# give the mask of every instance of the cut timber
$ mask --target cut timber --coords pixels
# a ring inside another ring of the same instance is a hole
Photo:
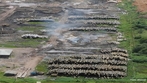
[[[97,19],[119,19],[119,17],[114,16],[102,15],[89,15],[87,16],[70,16],[67,18],[71,20],[75,20],[78,19],[76,20],[81,19],[94,19],[92,20]]]
[[[76,28],[72,28],[68,30],[71,31],[102,31],[113,32],[117,32],[117,29],[116,28],[106,27],[80,27]]]
[[[73,50],[71,49],[75,50],[73,49],[78,50],[97,50],[101,48],[89,47],[66,47],[62,49],[66,49]]]
[[[59,58],[49,60],[48,65],[48,70],[49,68],[48,75],[56,74],[55,73],[59,76],[65,76],[63,75],[72,76],[80,76],[93,77],[104,78],[102,77],[113,78],[119,78],[124,77],[128,74],[126,74],[127,68],[127,57],[117,56],[109,54],[104,54],[106,55],[78,55],[62,56],[57,57]]]
[[[49,51],[45,51],[45,53],[50,54],[79,54],[77,53],[86,54],[94,54],[91,52],[82,52],[70,51],[62,51],[53,50]]]
[[[112,20],[114,21],[110,20],[78,20],[74,21],[69,21],[69,23],[79,23],[80,22],[86,24],[106,24],[115,25],[119,25],[121,23],[117,20]]]

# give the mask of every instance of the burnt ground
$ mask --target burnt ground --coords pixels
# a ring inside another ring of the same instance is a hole
[[[88,48],[91,48],[91,47],[96,49],[105,48],[109,48],[118,46],[115,44],[108,44],[109,41],[117,41],[116,35],[114,35],[118,32],[104,31],[97,31],[93,30],[89,31],[88,29],[86,30],[82,29],[84,30],[78,31],[78,28],[82,28],[81,27],[85,28],[90,27],[88,28],[99,27],[117,27],[117,23],[116,26],[114,23],[114,25],[102,23],[100,24],[95,24],[94,22],[90,23],[92,24],[84,23],[91,20],[95,21],[100,20],[98,19],[94,19],[88,18],[78,19],[77,16],[90,16],[88,17],[104,15],[117,17],[117,13],[118,15],[120,12],[116,6],[112,3],[106,3],[106,1],[95,1],[97,2],[89,1],[85,2],[76,0],[75,1],[71,1],[63,3],[63,5],[64,3],[65,13],[60,20],[54,23],[48,25],[47,28],[48,30],[52,29],[51,32],[48,32],[51,36],[49,41],[48,44],[51,47],[45,48],[49,50],[64,51],[76,50],[75,53],[79,53],[76,51],[86,52],[88,53]],[[107,19],[103,21],[113,20],[111,21],[117,21],[114,19]],[[70,31],[70,29],[77,29],[77,30]],[[87,48],[86,50],[85,51],[81,48]],[[72,19],[70,19],[71,16],[75,17]],[[96,53],[90,52],[90,54],[94,54]],[[70,49],[72,48],[78,48],[76,49]],[[101,20],[99,21],[103,20],[104,19],[100,19]],[[97,50],[93,50],[95,51]],[[90,4],[87,4],[88,3]],[[97,9],[98,8],[100,9]]]

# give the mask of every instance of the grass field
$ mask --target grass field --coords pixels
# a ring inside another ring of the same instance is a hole
[[[25,26],[17,28],[17,30],[28,31],[34,31],[32,32],[41,31],[39,30],[44,29],[44,27],[40,27],[30,26]]]
[[[46,41],[48,40],[46,39],[19,39],[18,41],[14,41],[13,43],[13,41],[0,43],[0,46],[3,47],[13,48],[22,47],[34,47],[32,48],[37,47],[41,45],[41,42]]]
[[[1,72],[0,73],[0,83],[36,83],[37,80],[31,78],[17,79],[13,77],[6,77],[2,75],[5,73]]]
[[[11,41],[1,42],[0,45],[2,47],[16,48],[17,47],[36,47],[41,45],[41,42],[46,41],[48,40],[46,39],[27,39],[15,38],[18,40]],[[40,30],[44,29],[46,27],[42,27],[38,26],[40,27],[36,26],[20,26],[22,27],[18,27],[17,30],[18,31],[24,31],[24,32],[25,33],[39,34],[43,34],[42,33]],[[36,24],[35,23],[39,25],[43,22],[32,22],[32,23]],[[25,32],[25,31],[29,31],[27,32]]]
[[[39,63],[36,68],[36,71],[47,73],[48,69],[47,68],[48,65],[47,62],[43,61]]]

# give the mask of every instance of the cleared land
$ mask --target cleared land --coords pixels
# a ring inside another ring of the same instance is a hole
[[[135,3],[134,3],[137,7],[139,11],[143,12],[147,12],[147,0],[135,0]]]
[[[0,59],[0,69],[4,71],[9,70],[17,70],[20,74],[17,75],[17,77],[24,77],[31,72],[36,69],[38,71],[43,72],[51,76],[43,76],[37,76],[38,80],[42,81],[42,83],[47,83],[51,81],[54,83],[59,82],[78,82],[87,83],[91,82],[96,83],[96,82],[119,81],[124,81],[122,82],[131,81],[146,81],[146,64],[144,61],[146,61],[146,56],[140,56],[143,54],[136,55],[132,51],[135,45],[139,44],[139,40],[135,40],[134,37],[138,36],[138,32],[142,32],[140,36],[146,37],[146,31],[134,30],[134,25],[137,25],[141,22],[135,19],[139,16],[137,16],[137,12],[133,10],[131,3],[126,2],[122,8],[128,11],[128,16],[122,9],[122,11],[113,3],[104,3],[108,0],[68,0],[67,2],[63,0],[64,3],[60,2],[53,1],[49,3],[43,3],[37,7],[36,6],[32,7],[21,7],[17,8],[13,14],[9,18],[5,19],[5,22],[11,23],[10,27],[2,28],[2,33],[4,28],[8,31],[6,28],[12,28],[17,31],[10,35],[9,31],[5,34],[1,33],[1,37],[0,44],[3,47],[10,47],[14,50],[13,56],[8,59]],[[33,83],[37,81],[28,77],[23,79],[19,79],[15,80],[15,78],[4,77],[2,72],[0,72],[0,82],[5,83],[22,83]],[[50,37],[49,39],[22,39],[21,35],[28,33],[43,34],[47,33]],[[27,18],[28,19],[36,19],[39,21],[39,17],[42,21],[41,17],[48,17],[55,20],[55,23],[44,22],[28,22]],[[11,47],[26,47],[26,48],[13,48]],[[120,18],[119,15],[123,12],[124,14]],[[43,56],[43,60],[41,63],[42,57],[35,55],[39,55]],[[43,33],[39,30],[46,29]],[[43,80],[39,80],[44,77],[47,77]],[[124,78],[122,79],[113,79],[115,78]],[[127,51],[123,49],[123,48],[127,49]],[[117,48],[112,49],[116,46]],[[121,50],[118,48],[120,46]],[[39,65],[36,67],[37,63]],[[41,45],[46,44],[43,46]],[[104,79],[97,79],[102,78]]]

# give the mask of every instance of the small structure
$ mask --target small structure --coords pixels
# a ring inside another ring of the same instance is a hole
[[[17,74],[17,72],[12,70],[9,70],[5,72],[4,75],[5,76],[16,76]]]
[[[0,58],[7,58],[11,55],[13,50],[11,49],[0,49]]]

